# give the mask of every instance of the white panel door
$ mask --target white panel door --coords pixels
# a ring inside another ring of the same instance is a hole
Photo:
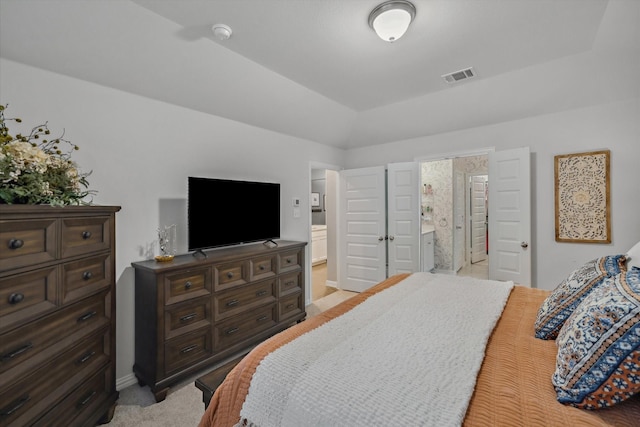
[[[420,271],[420,239],[421,231],[420,208],[420,195],[419,191],[420,183],[419,167],[418,163],[412,162],[410,163],[396,163],[387,165],[387,186],[388,190],[387,199],[388,249],[388,276],[403,273],[408,273]]]
[[[486,196],[486,185],[487,175],[471,176],[471,228],[471,263],[476,263],[487,259],[486,245],[487,225]]]
[[[512,280],[516,283],[527,286],[531,286],[530,204],[530,156],[528,147],[516,149],[489,153],[489,234],[490,238],[489,249],[489,278],[496,280]]]
[[[339,244],[339,288],[346,290],[360,292],[365,290],[386,278],[386,183],[384,166],[340,171],[339,198],[339,232],[338,236]]]

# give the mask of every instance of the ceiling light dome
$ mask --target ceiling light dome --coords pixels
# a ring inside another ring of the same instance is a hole
[[[416,10],[414,5],[408,1],[402,0],[391,0],[383,3],[374,8],[370,14],[368,19],[369,25],[378,35],[382,39],[389,42],[394,42],[404,35],[416,14]]]
[[[214,35],[218,40],[223,41],[229,39],[232,33],[232,31],[230,27],[224,24],[216,24],[212,26],[212,31]]]

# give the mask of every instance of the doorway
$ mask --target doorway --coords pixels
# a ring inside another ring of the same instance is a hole
[[[336,254],[335,238],[336,226],[336,212],[335,203],[337,179],[337,171],[323,167],[317,167],[311,166],[310,198],[310,229],[310,267],[311,272],[310,277],[311,284],[309,288],[310,301],[314,302],[337,291]]]
[[[428,224],[434,231],[433,246],[435,271],[453,274],[466,275],[487,279],[489,261],[486,255],[486,242],[482,252],[485,258],[472,260],[473,250],[479,254],[478,243],[473,241],[473,229],[472,212],[477,212],[481,215],[477,208],[472,211],[473,195],[470,188],[470,177],[482,176],[484,191],[488,177],[488,154],[459,154],[421,162],[422,214],[423,224]],[[482,222],[484,242],[488,241],[486,222],[486,208],[488,201],[483,190],[482,199],[485,213]],[[430,248],[420,248],[424,251]]]

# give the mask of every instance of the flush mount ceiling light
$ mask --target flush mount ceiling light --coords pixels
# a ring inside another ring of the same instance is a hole
[[[416,14],[416,10],[414,5],[408,1],[402,0],[391,0],[383,3],[374,8],[370,14],[368,20],[369,25],[377,34],[382,39],[389,42],[394,42],[404,35]]]
[[[232,33],[232,31],[230,27],[226,25],[222,24],[216,24],[212,26],[212,31],[214,35],[218,40],[223,41],[229,39]]]

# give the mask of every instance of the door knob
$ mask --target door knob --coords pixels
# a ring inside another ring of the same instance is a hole
[[[520,244],[521,247],[526,249],[528,247],[528,243],[526,242],[521,242],[521,246]]]
[[[378,240],[381,241],[385,240],[384,239],[384,237],[383,236],[379,236]]]
[[[389,240],[393,241],[394,240],[394,236],[392,235],[390,235],[389,238]]]

